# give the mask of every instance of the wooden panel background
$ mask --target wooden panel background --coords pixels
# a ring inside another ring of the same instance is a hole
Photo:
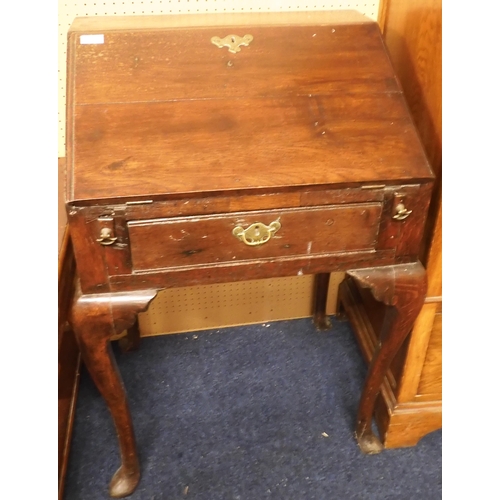
[[[441,262],[442,244],[441,240],[442,226],[441,196],[442,144],[442,0],[385,0],[381,8],[381,19],[379,23],[383,28],[383,35],[397,75],[402,86],[425,150],[436,176],[436,180],[426,234],[425,248],[428,254],[422,257],[427,266],[429,284],[426,303],[416,322],[409,344],[404,373],[400,386],[399,401],[411,401],[417,394],[422,397],[419,386],[423,368],[430,359],[429,348],[434,347],[433,359],[437,371],[441,369],[441,335],[435,317],[441,308],[442,279]],[[432,391],[440,392],[440,375]]]
[[[429,215],[424,248],[429,250],[441,201],[442,159],[442,0],[384,0],[380,6],[381,12],[379,24],[383,30],[384,39],[396,73],[400,81],[413,118],[436,178],[434,193]],[[428,257],[423,255],[423,261]]]
[[[442,169],[442,0],[382,0],[379,21],[391,59],[404,91],[418,131],[432,167],[437,177],[432,200],[421,258],[426,265],[429,283],[426,301],[417,319],[406,347],[396,361],[398,377],[396,394],[391,398],[380,399],[376,415],[377,422],[387,448],[415,445],[424,435],[442,426],[442,226],[442,207],[441,203]]]
[[[442,312],[437,312],[434,317],[434,320],[430,336],[426,355],[419,382],[417,400],[421,400],[424,396],[427,400],[440,401],[442,397]]]

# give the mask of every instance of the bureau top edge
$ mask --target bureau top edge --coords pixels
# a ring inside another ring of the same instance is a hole
[[[188,14],[152,15],[118,16],[98,16],[76,17],[69,28],[68,33],[87,33],[107,31],[125,31],[185,28],[200,28],[229,26],[234,28],[252,25],[257,26],[318,26],[348,24],[377,23],[375,21],[354,10],[327,10],[323,11],[264,12]]]
[[[82,198],[76,197],[70,192],[66,193],[65,203],[68,208],[103,207],[113,205],[146,205],[165,202],[182,203],[188,201],[196,203],[202,202],[207,199],[248,198],[269,197],[277,196],[290,197],[305,195],[315,196],[315,194],[323,195],[327,193],[338,193],[342,192],[351,194],[363,192],[369,197],[368,193],[375,193],[375,200],[380,192],[395,192],[402,189],[411,188],[419,186],[432,185],[435,181],[435,177],[432,173],[427,177],[408,179],[402,179],[398,182],[391,180],[379,183],[368,182],[362,183],[318,184],[288,186],[279,188],[257,188],[218,190],[211,190],[191,192],[174,192],[154,193],[139,195],[132,195],[101,197],[87,197]]]

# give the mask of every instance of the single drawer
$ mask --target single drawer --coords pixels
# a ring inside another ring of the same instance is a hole
[[[138,271],[196,266],[220,263],[283,258],[373,249],[377,240],[382,207],[381,203],[362,203],[351,205],[241,212],[228,214],[132,221],[128,224],[133,270]]]

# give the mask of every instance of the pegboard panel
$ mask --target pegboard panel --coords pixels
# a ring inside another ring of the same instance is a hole
[[[241,325],[312,316],[312,304],[314,276],[307,276],[253,280],[242,282],[195,286],[162,290],[152,302],[147,312],[139,315],[139,324],[142,337]],[[330,282],[327,307],[328,314],[335,314],[338,286],[344,277],[344,273],[332,273]]]
[[[66,39],[68,29],[75,17],[94,16],[135,15],[133,16],[148,15],[191,14],[234,12],[264,12],[330,10],[356,10],[372,19],[377,20],[379,5],[379,1],[373,2],[351,1],[299,0],[292,1],[267,0],[148,0],[102,1],[82,0],[70,2],[59,0],[58,7],[58,45],[59,49],[58,66],[58,157],[65,157],[65,115],[66,85]]]

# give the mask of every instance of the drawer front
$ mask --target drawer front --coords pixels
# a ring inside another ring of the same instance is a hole
[[[377,241],[382,207],[381,203],[362,203],[344,206],[317,207],[302,209],[256,211],[194,217],[185,217],[128,222],[133,271],[140,271],[186,267],[222,263],[236,263],[241,261],[288,258],[293,257],[374,249]]]

